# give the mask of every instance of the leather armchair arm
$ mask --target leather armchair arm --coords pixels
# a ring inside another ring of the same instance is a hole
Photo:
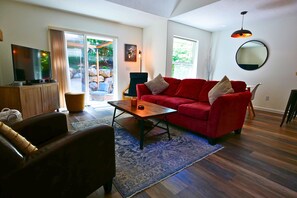
[[[111,180],[115,175],[115,154],[114,131],[111,126],[103,125],[76,132],[68,135],[64,138],[41,148],[26,159],[24,165],[16,171],[6,177],[1,185],[0,193],[1,192],[12,197],[84,197],[98,188]]]
[[[23,136],[34,145],[38,147],[48,141],[59,136],[64,135],[68,132],[67,121],[66,115],[62,113],[54,112],[52,113],[44,114],[29,118],[22,121],[14,124],[11,126],[12,128]]]

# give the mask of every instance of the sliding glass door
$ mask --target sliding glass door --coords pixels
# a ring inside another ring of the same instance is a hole
[[[66,33],[65,35],[67,42],[67,50],[69,65],[69,73],[71,81],[70,88],[72,92],[85,92],[86,99],[86,103],[92,105],[98,105],[102,104],[102,102],[114,99],[115,80],[114,75],[115,67],[114,54],[115,50],[114,39],[106,37],[72,33]]]
[[[85,64],[85,42],[84,35],[74,34],[70,33],[66,33],[65,35],[67,43],[67,53],[69,66],[70,84],[70,91],[73,92],[85,92],[85,80],[84,75],[86,67]]]

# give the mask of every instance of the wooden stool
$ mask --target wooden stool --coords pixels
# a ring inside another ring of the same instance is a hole
[[[287,120],[286,123],[290,122],[292,119],[292,118],[296,116],[297,104],[297,89],[293,89],[295,90],[291,90],[291,91],[287,104],[282,120],[281,124],[279,125],[282,126],[284,122],[287,116]]]
[[[68,92],[66,93],[65,94],[65,98],[67,110],[71,113],[76,112],[80,112],[84,110],[84,100],[85,94],[83,92],[79,93],[76,93]]]

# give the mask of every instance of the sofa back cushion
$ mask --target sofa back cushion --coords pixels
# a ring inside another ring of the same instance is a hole
[[[204,85],[200,93],[198,100],[201,102],[209,102],[208,93],[219,81],[207,81]],[[246,83],[242,81],[231,81],[232,88],[234,89],[234,93],[240,92],[244,92],[246,89]]]
[[[204,86],[203,86],[198,98],[199,101],[202,102],[208,102],[209,100],[208,96],[208,92],[219,82],[217,81],[208,81],[206,82],[205,82]]]
[[[231,81],[232,88],[233,88],[235,93],[240,92],[242,92],[246,91],[246,83],[242,81]]]
[[[182,80],[170,77],[164,77],[164,79],[169,85],[161,94],[163,95],[174,96],[176,92],[181,81]]]
[[[187,98],[191,99],[198,100],[200,93],[204,84],[205,84],[206,80],[202,79],[183,79],[180,83],[177,90],[175,94],[175,96],[180,97]]]
[[[22,161],[23,161],[23,158],[22,154],[18,152],[17,148],[7,140],[4,136],[0,134],[0,149],[1,153],[0,158],[0,178],[5,174],[15,169],[19,166],[20,166]]]

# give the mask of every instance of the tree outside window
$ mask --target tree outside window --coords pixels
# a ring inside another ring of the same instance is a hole
[[[195,41],[178,37],[174,37],[173,40],[173,46],[172,63],[171,77],[182,79],[187,78],[195,78],[197,73],[197,67],[198,47],[198,41]]]

